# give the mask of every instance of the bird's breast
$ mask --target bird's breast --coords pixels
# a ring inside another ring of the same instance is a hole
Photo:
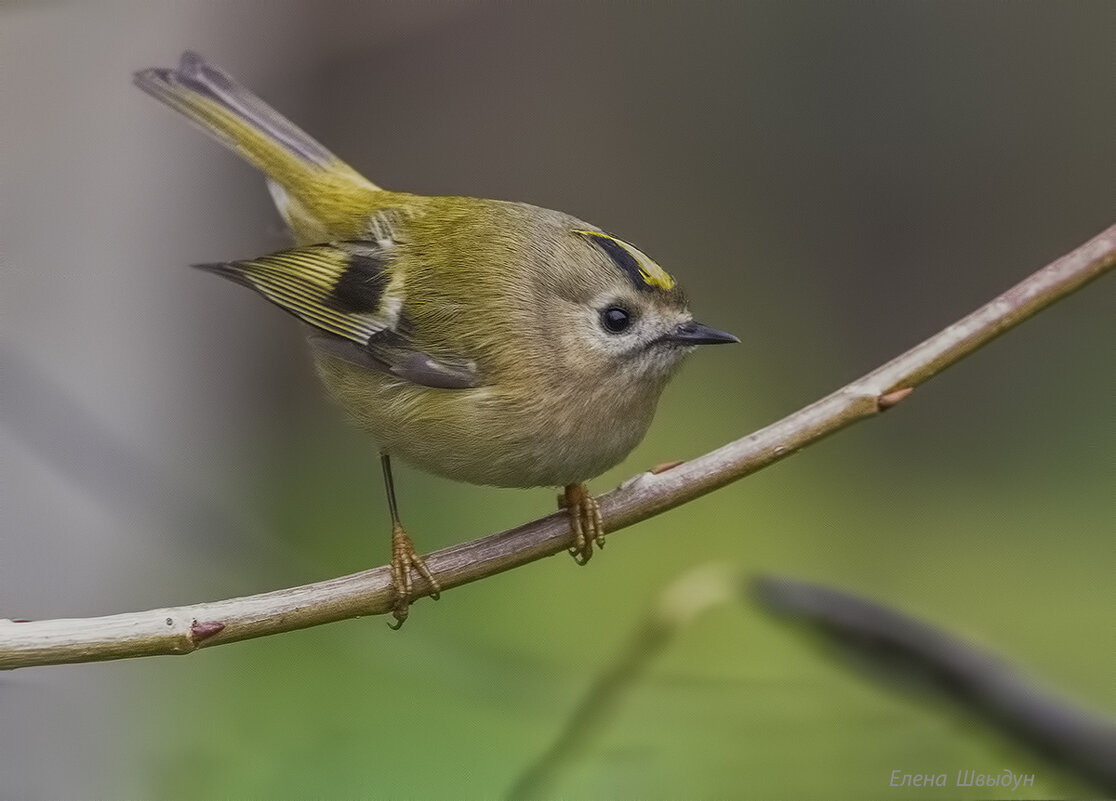
[[[357,425],[371,433],[383,450],[431,473],[470,483],[510,487],[561,486],[593,478],[620,462],[641,440],[651,422],[660,388],[648,393],[629,393],[628,397],[612,397],[591,387],[570,386],[541,391],[496,383],[472,389],[437,389],[422,387],[333,358],[323,357],[316,362],[324,384]]]

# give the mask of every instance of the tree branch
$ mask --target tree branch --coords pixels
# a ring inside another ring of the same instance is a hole
[[[902,401],[913,388],[1023,321],[1116,266],[1116,224],[959,321],[886,364],[807,407],[752,434],[662,473],[642,472],[599,499],[605,530],[615,531],[678,506],[761,469],[857,421],[872,416]],[[184,654],[203,647],[284,632],[358,616],[390,613],[394,601],[390,573],[386,566],[298,587],[221,601],[100,617],[19,622],[0,619],[0,668],[93,661],[165,654]],[[564,551],[570,539],[566,514],[557,513],[507,531],[434,552],[426,560],[444,591]],[[418,580],[415,595],[427,594],[427,585]]]

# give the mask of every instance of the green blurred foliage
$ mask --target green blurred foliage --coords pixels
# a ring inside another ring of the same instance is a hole
[[[962,481],[948,490],[876,471],[869,488],[834,465],[818,467],[806,456],[612,538],[605,552],[583,570],[560,556],[448,593],[439,604],[421,600],[401,634],[390,632],[379,617],[214,649],[189,660],[166,660],[157,683],[189,699],[170,730],[157,714],[152,788],[182,788],[168,797],[488,798],[500,795],[555,737],[582,693],[620,648],[665,585],[685,568],[712,559],[813,577],[871,593],[905,608],[920,610],[1090,701],[1111,705],[1111,685],[1102,645],[1111,618],[1099,591],[1105,584],[1102,508],[1070,538],[1043,534],[1059,522],[1044,492],[974,495]],[[561,798],[884,798],[901,791],[887,787],[892,770],[949,775],[949,787],[923,791],[922,798],[986,797],[953,786],[959,770],[1037,774],[1036,784],[1011,797],[1075,797],[1089,790],[953,707],[891,695],[847,672],[750,607],[716,610],[687,629],[631,688],[604,734],[554,791]],[[302,537],[322,577],[362,567],[358,554],[383,562],[382,502],[355,482],[341,487],[322,472],[375,477],[375,459],[348,444],[314,439],[278,462],[274,524],[282,536]],[[413,531],[431,547],[490,532],[549,509],[549,494],[462,487],[410,473],[404,491]],[[1077,509],[1104,493],[1100,482],[1059,496],[1057,505]],[[646,448],[668,452],[670,436],[652,436]],[[879,498],[888,498],[906,518],[898,523]],[[429,542],[438,532],[455,532],[447,542]],[[1067,600],[1057,607],[1046,602],[1053,592]],[[700,389],[677,392],[697,403]]]
[[[641,245],[686,285],[699,318],[741,335],[743,345],[697,353],[667,392],[649,437],[624,464],[593,483],[601,491],[658,462],[696,455],[779,418],[906,349],[1111,223],[1113,200],[1111,3],[665,3],[500,4],[418,9],[435,21],[372,48],[352,31],[374,30],[386,4],[243,4],[227,12],[227,29],[176,44],[203,50],[384,187],[518,199],[571,211]],[[688,567],[712,560],[830,583],[888,602],[991,647],[1084,705],[1115,713],[1112,625],[1112,280],[1056,306],[919,390],[901,406],[744,481],[611,537],[607,549],[582,570],[562,556],[418,602],[401,633],[373,618],[112,668],[121,700],[102,768],[110,795],[168,799],[497,798],[556,736],[571,709],[667,584]],[[616,719],[553,790],[559,798],[993,798],[1010,794],[952,787],[959,770],[1037,774],[1019,798],[1083,796],[1089,789],[954,709],[890,694],[832,664],[790,631],[743,604],[700,617],[631,688]],[[389,530],[374,444],[349,430],[318,393],[294,324],[246,293],[199,276],[188,298],[207,322],[181,329],[198,353],[175,368],[188,377],[174,402],[195,405],[215,427],[183,431],[177,470],[214,477],[271,532],[282,567],[254,564],[250,543],[233,539],[144,572],[134,606],[199,601],[321,579],[386,562]],[[214,167],[179,188],[204,215],[185,226],[152,200],[151,224],[176,242],[174,251],[147,254],[147,271],[276,248],[273,215],[256,176],[213,146],[203,152]],[[396,477],[403,517],[419,548],[432,550],[500,530],[554,510],[554,492],[465,487],[401,467]],[[950,787],[916,791],[887,786],[892,770],[950,775]],[[158,159],[173,164],[182,148],[206,148],[168,117]],[[189,441],[208,438],[225,448],[219,460],[197,461]],[[159,595],[162,582],[181,569],[190,590]],[[115,758],[134,752],[138,771],[113,772]],[[141,51],[133,68],[177,56]],[[160,47],[178,14],[164,9]],[[103,47],[139,33],[128,22]],[[277,33],[271,12],[299,30]],[[137,98],[137,115],[165,112]]]

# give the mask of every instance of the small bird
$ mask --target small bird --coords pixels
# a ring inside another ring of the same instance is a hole
[[[571,524],[570,552],[582,565],[605,540],[599,507],[584,483],[620,462],[644,437],[665,384],[694,345],[739,342],[736,337],[694,321],[677,282],[639,248],[570,215],[525,204],[468,197],[422,196],[385,190],[367,180],[221,70],[187,51],[176,69],[146,69],[134,74],[137,86],[180,113],[265,173],[268,189],[297,246],[254,259],[196,266],[248,287],[307,324],[315,367],[328,392],[379,445],[391,521],[395,629],[406,619],[418,574],[436,599],[440,588],[400,521],[391,472],[392,455],[432,473],[468,483],[512,487],[564,486],[560,499]]]

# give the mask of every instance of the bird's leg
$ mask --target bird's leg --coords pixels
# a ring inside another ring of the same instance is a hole
[[[590,494],[585,483],[566,485],[563,494],[559,496],[559,507],[567,510],[569,516],[572,538],[572,544],[568,551],[580,565],[587,563],[593,555],[594,544],[603,549],[605,542],[605,533],[598,503]]]
[[[412,571],[417,571],[431,586],[431,597],[436,600],[440,597],[440,586],[433,577],[424,560],[415,549],[412,540],[400,522],[395,495],[389,455],[385,452],[380,455],[392,524],[392,554],[391,567],[392,579],[396,597],[393,613],[396,623],[390,627],[397,630],[407,618],[412,597]]]

